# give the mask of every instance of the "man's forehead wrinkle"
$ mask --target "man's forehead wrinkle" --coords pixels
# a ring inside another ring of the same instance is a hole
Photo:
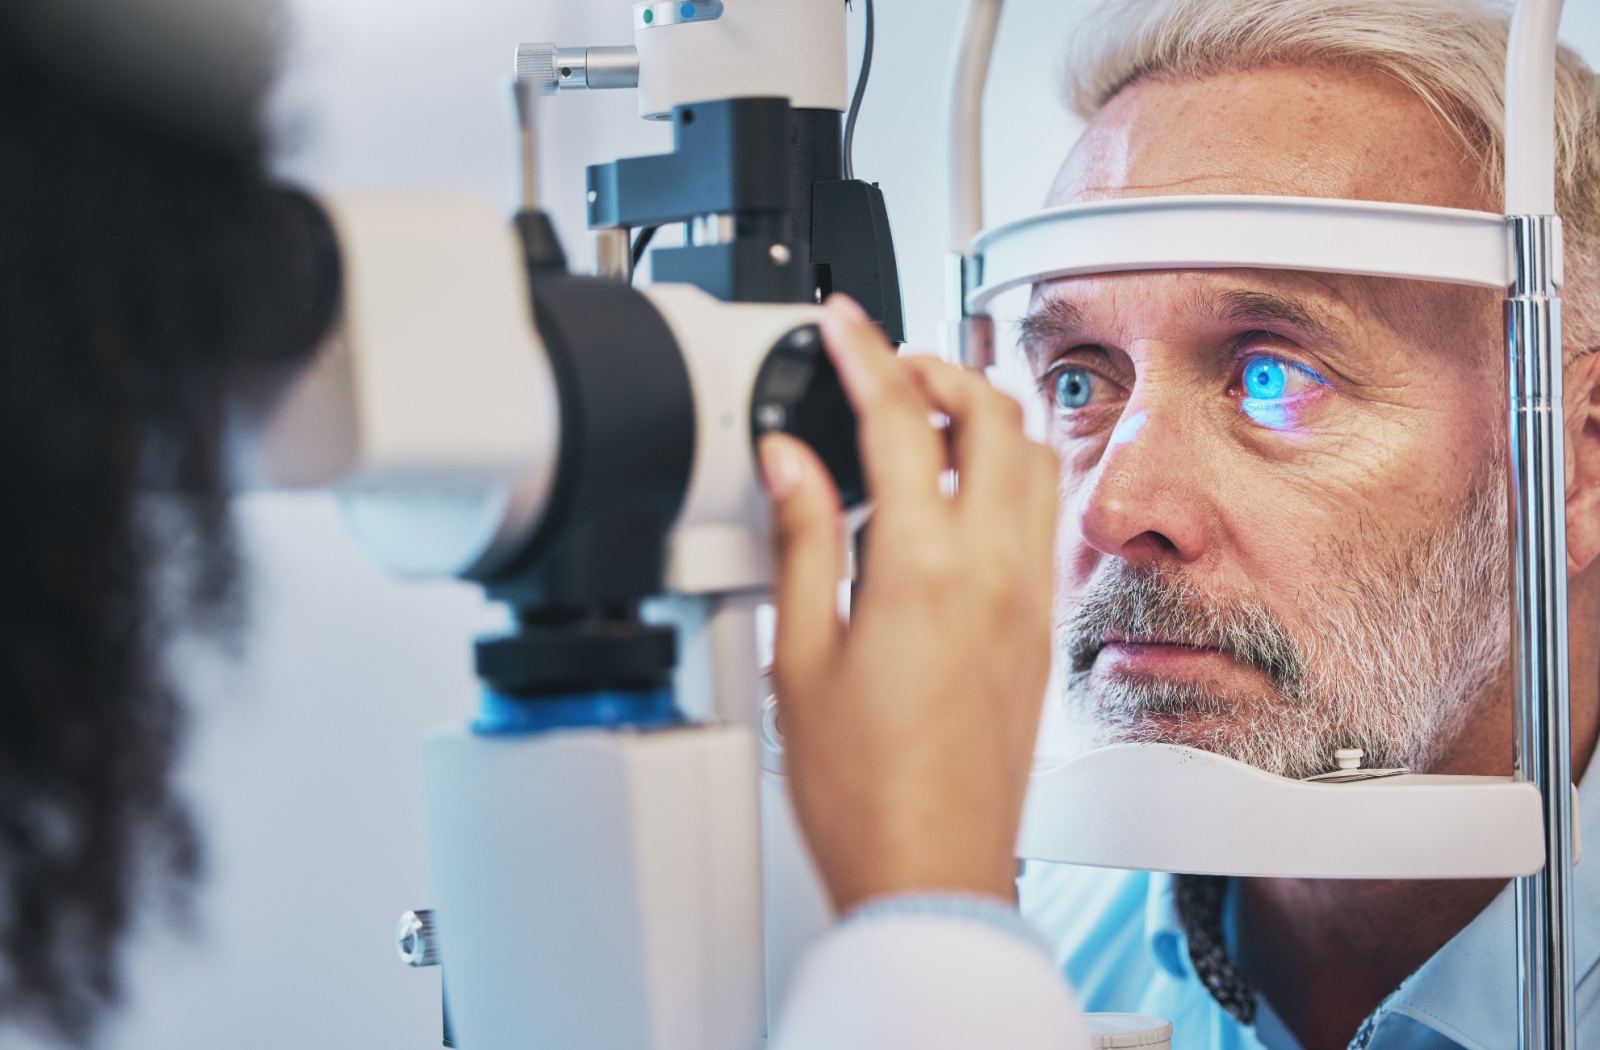
[[[1200,76],[1146,78],[1129,83],[1096,114],[1064,163],[1050,194],[1050,204],[1124,197],[1190,193],[1262,194],[1374,200],[1475,208],[1485,204],[1481,166],[1460,138],[1420,96],[1388,74],[1370,68],[1306,63],[1224,70]]]

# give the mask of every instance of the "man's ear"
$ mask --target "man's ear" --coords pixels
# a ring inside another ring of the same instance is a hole
[[[1600,555],[1600,352],[1592,348],[1566,366],[1563,379],[1566,450],[1566,509],[1568,575],[1575,575],[1587,569]]]

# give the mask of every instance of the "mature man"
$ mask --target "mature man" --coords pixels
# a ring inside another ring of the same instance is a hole
[[[1050,437],[1063,462],[1063,525],[1058,544],[1058,609],[1068,711],[1090,741],[1171,741],[1211,749],[1293,778],[1327,770],[1333,747],[1363,747],[1376,763],[1439,773],[1508,774],[1512,757],[1500,296],[1451,286],[1270,271],[1181,271],[1067,279],[1036,288],[1023,343],[1050,408]],[[1170,194],[1265,194],[1372,200],[1500,211],[1501,95],[1507,22],[1500,14],[1457,0],[1126,0],[1101,9],[1073,72],[1074,103],[1090,124],[1061,169],[1051,203]],[[1413,883],[1208,879],[1032,866],[1022,881],[1024,909],[1057,940],[1063,968],[1091,1010],[1137,1010],[1171,1018],[1178,1047],[1501,1048],[1516,1045],[1510,893],[1502,882]],[[1558,77],[1559,205],[1567,230],[1565,379],[1574,767],[1581,778],[1595,747],[1600,689],[1600,354],[1600,80],[1568,52]],[[1579,1030],[1599,1038],[1600,868],[1578,869]],[[1600,790],[1585,783],[1586,839],[1600,841]]]

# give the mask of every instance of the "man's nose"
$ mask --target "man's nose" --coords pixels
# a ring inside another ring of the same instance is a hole
[[[1102,553],[1137,563],[1172,559],[1186,563],[1198,560],[1205,550],[1208,515],[1198,479],[1203,472],[1196,435],[1187,435],[1177,419],[1156,407],[1129,402],[1096,467],[1079,496],[1078,521],[1085,542]]]

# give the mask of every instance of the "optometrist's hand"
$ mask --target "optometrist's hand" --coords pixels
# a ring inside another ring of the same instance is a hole
[[[969,892],[1014,899],[1014,848],[1050,662],[1053,543],[1058,511],[1058,463],[1052,451],[1025,438],[1020,406],[976,374],[927,358],[900,358],[854,303],[835,296],[822,327],[827,348],[860,420],[860,450],[874,511],[849,626],[839,618],[836,586],[845,552],[839,497],[826,470],[807,446],[787,436],[766,436],[760,450],[781,549],[775,675],[792,797],[804,834],[840,912],[873,898],[901,892]],[[941,474],[957,468],[960,492],[951,499],[941,492]],[[949,431],[934,428],[934,413],[949,417]]]

